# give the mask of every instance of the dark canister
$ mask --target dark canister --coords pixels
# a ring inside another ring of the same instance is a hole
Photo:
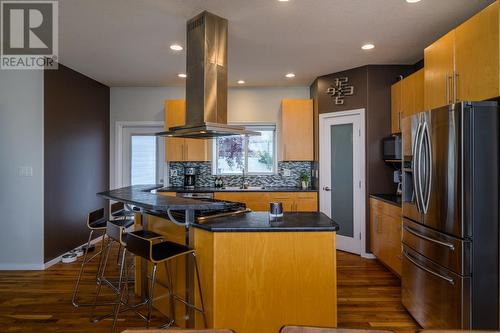
[[[283,206],[281,202],[271,202],[270,204],[269,213],[270,221],[281,221],[281,220],[283,216]]]

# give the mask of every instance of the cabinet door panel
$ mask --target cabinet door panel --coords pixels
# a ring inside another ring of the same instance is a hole
[[[455,39],[455,50],[457,95],[456,101],[467,101],[471,100],[476,101],[497,97],[499,93],[499,23],[498,2],[495,2],[456,28]]]
[[[370,200],[370,241],[371,249],[372,253],[376,256],[379,257],[380,251],[380,247],[379,226],[379,215],[377,211],[377,208],[372,205],[372,202],[375,200]]]
[[[180,126],[185,124],[185,100],[166,100],[164,105],[165,123],[165,129],[167,130],[171,127]],[[184,145],[185,139],[181,138],[170,138],[166,137],[165,140],[165,161],[184,161],[185,156],[184,153]]]
[[[424,61],[425,65],[424,74],[424,99],[425,109],[431,109],[447,105],[451,103],[452,83],[452,78],[454,71],[454,50],[455,30],[452,30],[424,50]]]
[[[212,140],[204,139],[185,139],[185,161],[210,161],[209,152],[208,154],[209,149],[208,145],[212,142]]]
[[[401,80],[391,86],[391,133],[400,133],[400,124],[402,96],[401,95],[402,91],[402,87]]]
[[[413,76],[413,87],[414,93],[413,97],[414,97],[412,114],[422,112],[425,110],[424,101],[424,69],[420,69],[420,70],[414,73]]]
[[[401,113],[403,117],[410,115],[414,112],[414,108],[415,94],[414,73],[401,81]],[[401,132],[401,122],[399,128]]]
[[[313,105],[312,100],[306,99],[284,99],[282,103],[280,127],[280,144],[281,150],[280,154],[281,160],[290,161],[313,161]]]

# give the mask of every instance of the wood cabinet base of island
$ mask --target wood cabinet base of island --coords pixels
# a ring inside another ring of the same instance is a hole
[[[331,327],[337,327],[337,289],[335,232],[214,232],[193,228],[190,231],[192,245],[196,250],[199,268],[208,328],[229,328],[239,333],[276,333],[284,325],[301,325]],[[151,217],[148,224],[150,229],[166,235],[172,240],[181,242],[184,230],[161,218]],[[176,283],[176,291],[182,292],[185,285],[185,263],[180,260],[173,266],[173,272]],[[168,297],[163,297],[153,305],[168,316]],[[183,309],[180,303],[176,308],[177,324],[182,327],[186,323],[182,321]],[[196,328],[203,328],[202,316],[197,312],[194,324]],[[160,286],[155,297],[160,297],[167,292]],[[159,281],[165,279],[164,269],[160,268]],[[196,305],[200,306],[200,297],[196,292],[195,297]],[[140,285],[140,275],[136,274],[137,281]]]

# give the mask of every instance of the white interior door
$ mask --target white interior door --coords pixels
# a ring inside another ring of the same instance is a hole
[[[146,184],[164,184],[164,139],[161,137],[156,137],[154,133],[163,131],[163,127],[153,126],[125,126],[122,132],[122,163],[121,182],[123,186]]]
[[[363,251],[365,214],[364,183],[364,133],[362,112],[344,112],[320,115],[320,210],[340,225],[337,234],[337,249],[359,254]]]

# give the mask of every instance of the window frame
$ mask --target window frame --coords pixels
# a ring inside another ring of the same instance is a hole
[[[245,135],[244,144],[244,165],[245,175],[255,176],[264,175],[276,175],[277,173],[278,158],[277,153],[277,128],[276,124],[272,123],[231,123],[231,125],[241,126],[248,130],[259,131],[273,131],[273,146],[272,150],[273,156],[273,161],[272,170],[269,172],[248,172],[248,152],[249,136]],[[242,176],[242,173],[218,173],[218,159],[217,138],[213,142],[213,154],[212,171],[212,175],[217,176]]]

